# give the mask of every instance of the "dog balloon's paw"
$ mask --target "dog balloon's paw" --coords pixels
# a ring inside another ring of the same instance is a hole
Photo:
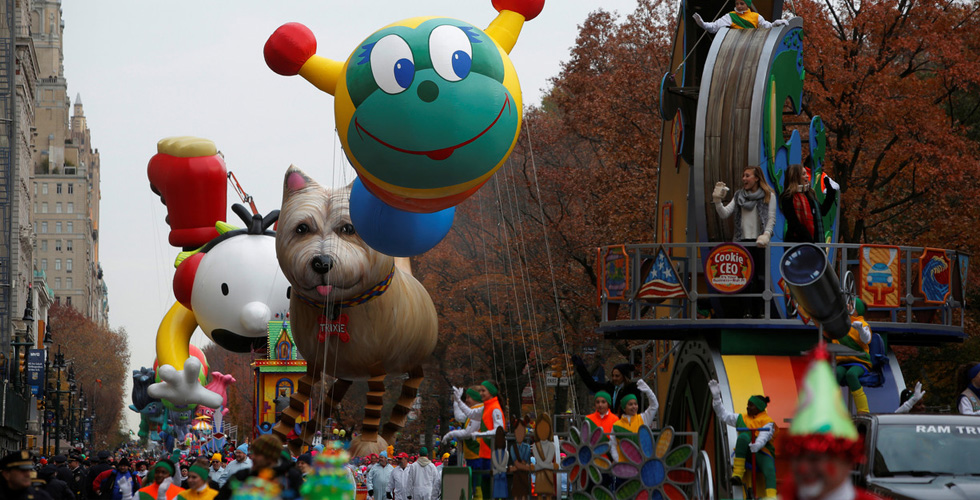
[[[147,390],[150,396],[159,399],[169,401],[176,406],[184,406],[190,404],[197,404],[216,409],[222,405],[222,397],[202,386],[198,377],[202,367],[201,363],[197,358],[191,357],[185,361],[183,370],[178,370],[171,365],[163,365],[159,367],[158,374],[161,381],[150,385]]]

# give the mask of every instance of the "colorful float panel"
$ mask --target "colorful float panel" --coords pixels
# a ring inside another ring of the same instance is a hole
[[[629,259],[624,245],[619,245],[603,248],[600,253],[600,266],[604,270],[602,283],[600,283],[603,294],[610,300],[626,300],[626,292],[629,288]]]
[[[677,273],[665,248],[661,245],[657,250],[657,255],[637,294],[638,299],[658,300],[676,298],[687,298],[687,293]]]
[[[860,250],[859,284],[860,297],[868,307],[900,307],[901,287],[901,260],[900,249],[896,246],[870,245],[861,245]]]
[[[721,293],[736,293],[744,289],[751,281],[754,270],[754,261],[746,248],[736,243],[723,243],[713,248],[706,259],[705,268],[705,274],[707,282],[713,289]]]
[[[919,257],[919,291],[927,304],[944,304],[950,295],[951,287],[951,261],[945,250],[930,248],[925,248],[923,252]]]

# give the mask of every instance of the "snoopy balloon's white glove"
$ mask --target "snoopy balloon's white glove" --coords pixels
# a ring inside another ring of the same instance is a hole
[[[700,15],[696,12],[693,16],[694,21],[696,22],[699,27],[704,28],[704,22]]]
[[[725,196],[728,190],[727,185],[723,182],[717,182],[713,190],[712,195],[713,202],[721,202]]]
[[[178,370],[170,365],[163,365],[157,370],[161,382],[149,385],[147,392],[151,397],[168,400],[176,406],[184,406],[192,403],[202,405],[211,408],[217,408],[222,405],[222,396],[209,390],[202,386],[198,378],[202,367],[201,363],[196,357],[190,357],[184,363],[183,370]]]
[[[708,386],[711,393],[713,399],[721,399],[721,390],[720,385],[717,380],[711,380],[708,382]]]

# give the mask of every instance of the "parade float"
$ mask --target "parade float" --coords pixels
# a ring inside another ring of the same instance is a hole
[[[722,495],[763,497],[762,478],[748,473],[744,489],[730,483],[737,429],[723,425],[715,417],[707,382],[719,380],[724,408],[738,414],[752,395],[763,394],[772,398],[767,410],[776,426],[774,442],[778,450],[798,400],[807,363],[802,354],[814,347],[820,337],[839,338],[847,336],[846,304],[864,303],[864,317],[874,335],[870,347],[871,364],[860,381],[871,412],[893,413],[906,382],[891,347],[898,345],[932,345],[964,339],[964,293],[969,257],[955,249],[837,243],[839,203],[823,169],[827,139],[819,116],[802,126],[798,123],[803,95],[803,19],[792,17],[787,24],[766,29],[722,29],[711,38],[700,29],[694,15],[714,20],[733,6],[723,1],[681,1],[670,72],[663,77],[660,93],[663,127],[659,174],[657,233],[654,243],[637,245],[610,244],[597,249],[598,293],[601,319],[598,329],[607,339],[648,340],[634,350],[635,360],[661,396],[661,427],[694,433],[694,446],[707,459],[698,470],[715,470],[713,489]],[[812,190],[824,208],[818,245],[821,256],[803,268],[804,280],[792,275],[791,243],[785,241],[787,222],[780,209],[769,244],[759,250],[734,241],[733,220],[721,218],[713,203],[716,183],[738,186],[746,166],[760,166],[768,183],[778,195],[786,185],[789,165],[807,164]],[[765,19],[782,19],[782,1],[757,0],[752,5]],[[731,310],[731,300],[755,299],[764,304],[758,317],[744,317],[744,309]],[[860,405],[844,385],[840,395],[854,412]],[[829,334],[829,324],[844,321],[844,333]],[[815,317],[821,307],[833,309],[838,317]],[[750,290],[756,268],[765,286]],[[786,470],[777,453],[776,468]],[[849,353],[838,346],[838,355]]]

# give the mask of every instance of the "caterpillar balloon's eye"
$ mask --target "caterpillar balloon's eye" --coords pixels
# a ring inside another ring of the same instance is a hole
[[[304,234],[309,232],[309,227],[308,225],[304,223],[305,224],[299,224],[295,229],[295,233],[298,234]]]
[[[229,293],[229,288],[227,284],[228,283],[222,283],[221,286],[221,291],[224,296],[227,296]]]
[[[411,49],[406,41],[393,33],[382,38],[376,43],[371,51],[370,60],[372,74],[379,88],[386,93],[391,94],[401,93],[409,87],[414,79],[415,65]]]
[[[463,30],[455,26],[447,25],[441,25],[431,31],[429,38],[430,55],[433,67],[438,74],[444,79],[452,82],[461,80],[469,75],[472,65],[472,46],[469,38]]]

